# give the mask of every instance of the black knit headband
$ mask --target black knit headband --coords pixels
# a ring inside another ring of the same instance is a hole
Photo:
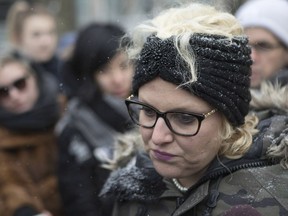
[[[180,56],[175,46],[175,37],[173,37],[163,40],[153,35],[149,37],[143,47],[139,57],[136,62],[136,68],[133,80],[133,92],[136,96],[140,87],[158,76],[167,81],[173,83],[190,92],[200,97],[219,110],[226,116],[233,126],[238,126],[244,124],[244,119],[248,112],[249,108],[249,104],[251,97],[249,89],[250,85],[250,67],[252,63],[250,56],[251,51],[248,45],[248,39],[245,37],[236,37],[229,39],[223,36],[216,35],[200,34],[196,33],[190,38],[190,44],[189,48],[195,58],[196,68],[198,77],[196,82],[190,83],[191,73],[188,69],[187,65]]]

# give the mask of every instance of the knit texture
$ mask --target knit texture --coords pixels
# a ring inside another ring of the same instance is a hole
[[[251,99],[249,88],[250,84],[250,77],[251,71],[250,67],[252,63],[250,56],[251,51],[247,44],[248,42],[247,37],[236,37],[229,39],[223,36],[203,34],[194,34],[190,40],[190,45],[189,49],[195,58],[195,62],[197,73],[197,82],[190,82],[192,76],[190,71],[187,66],[186,62],[181,58],[175,47],[175,37],[168,38],[163,40],[153,35],[149,37],[144,45],[136,64],[135,74],[133,80],[133,92],[136,96],[141,86],[159,76],[164,80],[175,84],[181,88],[186,90],[200,97],[209,103],[223,113],[233,126],[238,126],[244,124],[244,118],[247,114],[249,109],[249,103]]]

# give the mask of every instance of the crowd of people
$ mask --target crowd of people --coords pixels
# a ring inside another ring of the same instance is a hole
[[[12,5],[7,16],[6,25],[11,49],[6,53],[1,53],[0,64],[0,216],[188,216],[277,215],[284,216],[288,214],[288,27],[288,0],[246,0],[234,14],[223,10],[216,5],[198,2],[171,7],[140,23],[128,32],[118,23],[93,22],[81,27],[75,34],[69,35],[69,47],[60,54],[59,49],[59,37],[55,15],[45,5],[19,0]]]

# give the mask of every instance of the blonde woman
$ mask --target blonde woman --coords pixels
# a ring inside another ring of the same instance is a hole
[[[182,215],[284,215],[288,214],[287,195],[288,177],[285,165],[285,154],[280,152],[274,160],[265,152],[288,142],[285,132],[286,123],[278,130],[283,131],[283,137],[277,137],[280,133],[271,133],[272,137],[266,137],[265,131],[269,131],[270,125],[265,125],[253,141],[253,136],[256,132],[257,118],[247,115],[251,98],[249,89],[251,69],[250,47],[241,26],[231,14],[219,11],[211,6],[195,3],[177,8],[168,9],[153,19],[145,22],[135,28],[132,34],[132,45],[127,49],[131,60],[135,62],[135,75],[133,79],[133,94],[125,101],[132,120],[138,125],[146,153],[140,153],[126,167],[118,169],[111,175],[102,191],[102,197],[115,197],[114,215],[152,216],[171,215],[175,216]],[[263,139],[268,140],[264,146]],[[284,120],[288,117],[280,116]]]
[[[30,3],[27,1],[18,0],[12,5],[8,12],[6,23],[9,40],[11,44],[13,56],[22,59],[28,60],[36,73],[40,73],[47,72],[51,74],[59,81],[59,74],[60,60],[56,54],[56,50],[58,38],[57,23],[55,16],[46,6],[39,3]]]

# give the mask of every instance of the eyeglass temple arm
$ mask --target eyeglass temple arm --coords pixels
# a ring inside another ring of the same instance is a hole
[[[204,115],[205,119],[206,118],[211,115],[217,111],[217,109],[214,109],[209,112],[205,114]]]

